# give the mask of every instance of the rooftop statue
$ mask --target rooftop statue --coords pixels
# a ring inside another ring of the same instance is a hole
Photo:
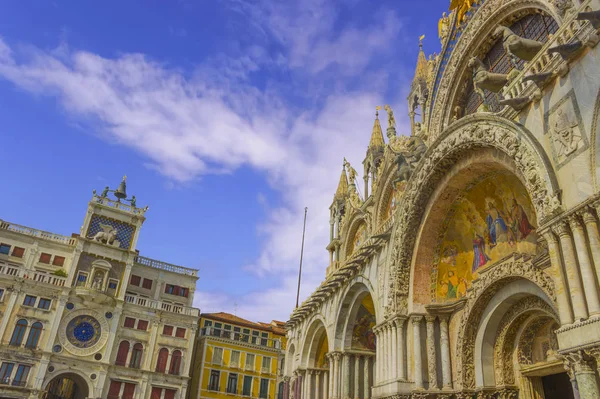
[[[389,105],[385,105],[384,108],[386,111],[388,115],[388,126],[391,127],[396,127],[396,123],[394,115],[392,110],[390,106]]]
[[[438,35],[440,39],[441,42],[443,43],[449,32],[450,22],[450,17],[446,14],[448,13],[444,12],[438,23]]]
[[[451,0],[450,11],[456,11],[458,16],[457,19],[457,26],[461,24],[464,21],[466,13],[467,13],[475,2],[475,0]]]
[[[509,75],[489,72],[482,61],[476,57],[470,59],[468,66],[473,69],[473,82],[475,90],[480,95],[485,107],[486,102],[484,89],[496,93],[500,92],[504,86],[509,82]],[[519,71],[513,70],[517,73]]]
[[[349,176],[349,180],[350,184],[354,184],[357,174],[356,170],[352,167],[350,163],[344,158],[344,165],[343,165],[348,171]]]

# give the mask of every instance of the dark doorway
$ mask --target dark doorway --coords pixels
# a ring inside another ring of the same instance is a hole
[[[570,379],[566,373],[560,373],[543,377],[542,378],[542,382],[544,391],[545,399],[574,399],[574,396]]]
[[[45,399],[83,399],[88,396],[87,383],[78,375],[68,373],[70,374],[61,375],[54,378],[47,386]]]

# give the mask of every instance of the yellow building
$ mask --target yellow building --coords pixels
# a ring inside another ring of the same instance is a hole
[[[221,312],[215,313],[201,314],[193,363],[192,380],[190,387],[190,399],[227,398],[237,397],[244,398],[263,398],[270,399],[283,398],[283,371],[285,344],[286,337],[283,322],[273,321],[269,323],[255,323],[230,314]]]

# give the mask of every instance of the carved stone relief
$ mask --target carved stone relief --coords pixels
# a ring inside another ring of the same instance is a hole
[[[545,113],[544,124],[544,133],[548,135],[554,161],[558,170],[575,157],[588,148],[588,142],[574,90],[573,89]]]

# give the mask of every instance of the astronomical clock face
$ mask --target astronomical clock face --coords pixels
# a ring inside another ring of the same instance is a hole
[[[69,342],[74,346],[80,348],[88,348],[96,344],[100,338],[102,329],[98,320],[91,316],[85,315],[81,315],[72,319],[68,324],[66,328],[66,335]]]
[[[59,336],[61,343],[67,351],[75,355],[82,356],[89,355],[96,352],[104,346],[107,340],[109,327],[106,319],[92,310],[85,309],[81,309],[70,312],[63,321]]]

